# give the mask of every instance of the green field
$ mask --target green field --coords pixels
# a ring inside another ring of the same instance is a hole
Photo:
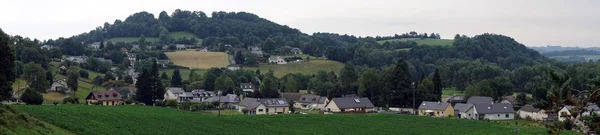
[[[118,106],[114,107],[98,106],[76,105],[46,106],[33,106],[15,105],[14,107],[23,111],[35,117],[76,133],[93,135],[98,134],[169,134],[173,135],[182,134],[295,134],[303,135],[308,134],[427,134],[435,135],[440,134],[447,135],[451,134],[462,135],[468,134],[479,135],[509,135],[516,134],[512,131],[518,129],[520,134],[546,134],[546,129],[537,127],[525,126],[513,123],[506,123],[426,117],[421,116],[382,114],[352,115],[261,115],[257,116],[237,115],[226,115],[219,117],[212,115],[204,115],[200,113],[167,108],[159,107],[133,106]],[[564,132],[564,134],[576,134],[572,132]]]
[[[180,69],[180,73],[183,80],[187,80],[189,79],[189,75],[191,71],[190,69]],[[158,75],[162,75],[163,72],[165,72],[169,78],[170,80],[173,74],[174,69],[165,69],[167,70],[162,70],[158,71],[161,73]],[[209,70],[206,69],[194,69],[196,74],[203,75]]]
[[[308,75],[311,75],[318,72],[318,71],[323,70],[328,72],[333,71],[337,73],[341,70],[340,69],[344,66],[344,64],[336,61],[324,60],[310,60],[312,61],[297,63],[293,63],[280,65],[274,64],[260,64],[259,67],[244,67],[244,68],[253,70],[257,70],[257,69],[261,70],[261,73],[266,73],[269,69],[273,69],[276,77],[281,77],[289,73],[300,73]]]
[[[112,43],[121,42],[137,42],[139,39],[139,37],[119,37],[115,38],[112,38],[106,41],[109,42],[114,42]],[[160,40],[158,38],[150,37],[145,37],[147,42],[156,42]]]
[[[449,39],[429,39],[411,38],[404,38],[402,39],[394,39],[386,40],[376,41],[381,44],[382,44],[387,41],[414,41],[419,45],[451,45],[453,44],[453,40]]]
[[[85,99],[92,89],[93,87],[92,80],[97,76],[103,76],[103,74],[97,72],[86,70],[89,74],[89,78],[79,78],[77,91],[75,92],[75,96],[79,98],[79,102],[81,103],[85,103]],[[54,76],[55,79],[64,79],[67,78],[63,75],[56,73],[57,69],[60,64],[59,62],[51,62],[50,65],[50,72],[55,73]],[[105,88],[101,87],[95,87],[94,90],[105,90]],[[45,103],[51,103],[51,101],[45,101]],[[84,70],[86,69],[82,69],[80,70]],[[61,101],[63,100],[58,100]]]
[[[5,134],[12,135],[12,134],[19,135],[44,135],[48,134],[63,135],[69,135],[74,133],[63,129],[53,125],[37,119],[26,114],[21,111],[14,109],[13,107],[0,104],[0,134],[5,135]]]
[[[176,40],[181,38],[186,37],[188,39],[195,38],[197,42],[196,44],[200,44],[202,43],[202,39],[198,37],[192,33],[188,32],[171,32],[167,35],[170,37]]]

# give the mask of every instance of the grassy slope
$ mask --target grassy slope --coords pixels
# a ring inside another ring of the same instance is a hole
[[[186,69],[180,69],[180,73],[183,80],[187,80],[189,79],[189,75],[191,71],[192,70]],[[167,70],[162,70],[158,71],[161,73],[158,75],[162,75],[163,72],[165,72],[169,78],[170,80],[173,74],[174,69],[165,69]],[[196,74],[203,75],[209,70],[203,69],[194,69]]]
[[[91,83],[96,76],[102,76],[103,74],[96,72],[87,70],[89,74],[89,78],[80,78],[78,81],[78,88],[76,92],[75,93],[78,98],[80,103],[85,103],[85,99],[88,94],[90,93],[91,89],[93,86],[93,84]],[[50,62],[51,66],[50,69],[52,73],[56,73],[56,70],[60,64],[59,62]],[[54,75],[55,80],[56,79],[59,78],[61,79],[65,79],[66,77],[58,73]],[[99,87],[95,87],[94,90],[104,90],[104,88]],[[52,100],[47,100],[48,103],[51,103]]]
[[[301,73],[309,75],[313,74],[321,70],[324,70],[328,72],[332,71],[336,72],[336,73],[340,71],[341,68],[345,65],[339,62],[327,60],[311,60],[311,61],[300,63],[293,63],[281,65],[273,64],[260,64],[259,67],[245,67],[243,68],[254,70],[258,69],[261,70],[261,73],[266,73],[269,69],[273,69],[276,77],[281,77],[289,73]]]
[[[2,105],[0,103],[0,134],[9,134],[7,135],[15,134],[40,135],[55,134],[57,135],[74,134],[71,132],[63,129],[30,116],[22,112],[17,110],[10,106]]]
[[[171,32],[167,35],[170,37],[176,40],[181,38],[186,37],[188,39],[195,38],[197,42],[196,44],[201,44],[203,40],[192,33],[188,32]]]
[[[513,134],[512,130],[520,129],[520,134],[545,134],[545,128],[523,126],[512,123],[504,123],[480,121],[437,118],[403,115],[379,115],[375,114],[367,115],[264,115],[260,116],[232,115],[217,117],[213,115],[204,115],[199,113],[160,107],[130,106],[105,107],[101,106],[70,105],[54,106],[27,106],[19,105],[14,107],[22,110],[36,117],[77,133],[94,135],[92,134],[188,134],[192,133],[213,134],[313,134],[429,134],[475,134],[479,135],[484,134],[508,135]],[[571,131],[564,134],[573,134]],[[139,113],[141,112],[152,112],[150,113]]]
[[[190,49],[185,51],[167,52],[165,53],[174,64],[178,65],[192,68],[209,69],[213,67],[225,67],[229,65],[229,57],[230,56],[225,53],[221,52],[197,52],[194,50]]]
[[[453,41],[454,40],[448,39],[428,39],[410,38],[404,38],[402,39],[394,39],[386,40],[376,41],[381,44],[382,44],[387,41],[414,41],[419,45],[452,45]]]

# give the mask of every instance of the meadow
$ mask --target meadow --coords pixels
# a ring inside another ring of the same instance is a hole
[[[10,106],[0,104],[0,134],[5,135],[5,134],[10,135],[14,134],[17,135],[69,135],[74,133],[63,129],[43,121],[37,119],[26,114],[21,111],[17,110]]]
[[[298,63],[292,63],[280,65],[276,64],[260,64],[259,67],[243,67],[246,69],[256,70],[258,69],[262,72],[260,73],[265,73],[270,69],[274,70],[274,75],[277,77],[281,77],[289,73],[300,73],[308,75],[311,75],[316,73],[321,70],[327,71],[328,72],[332,71],[336,72],[336,74],[343,68],[344,64],[336,61],[326,60],[312,60],[311,58],[311,61],[302,62]]]
[[[432,39],[426,38],[428,39],[412,38],[404,38],[402,39],[394,39],[386,40],[376,41],[381,44],[382,44],[387,41],[414,41],[419,45],[451,45],[453,44],[453,40],[449,39]]]
[[[14,105],[13,107],[23,111],[35,117],[76,133],[93,135],[101,134],[219,134],[337,134],[425,134],[464,135],[468,134],[479,135],[487,134],[502,135],[510,135],[515,134],[514,130],[519,130],[519,134],[546,134],[546,129],[538,127],[520,124],[516,121],[494,122],[440,118],[435,118],[420,116],[385,114],[368,114],[364,115],[348,114],[320,115],[260,115],[256,116],[238,115],[226,115],[219,117],[215,115],[207,115],[200,113],[161,107],[131,106],[118,106],[114,107],[98,106],[76,105],[44,106],[36,106]],[[563,132],[563,134],[576,134],[572,132]]]
[[[168,36],[176,40],[185,37],[188,39],[195,38],[197,42],[196,44],[201,44],[203,40],[192,33],[186,32],[170,32],[168,35]],[[115,43],[118,42],[137,42],[139,39],[139,37],[115,37],[117,38],[112,38],[108,40],[107,41]],[[159,40],[159,38],[155,37],[145,37],[147,42],[158,42]]]
[[[180,73],[183,80],[187,80],[189,79],[189,75],[191,71],[190,69],[179,69]],[[172,77],[173,73],[175,69],[165,69],[158,71],[161,73],[158,75],[162,75],[163,72],[166,73],[170,80]],[[209,70],[206,69],[193,69],[196,74],[203,75]]]
[[[195,38],[197,42],[196,44],[201,44],[203,40],[192,33],[188,32],[171,32],[167,35],[170,37],[176,40],[181,38],[185,38],[184,37],[188,39]]]
[[[219,68],[228,66],[229,64],[229,57],[230,56],[225,53],[221,52],[197,52],[193,49],[189,49],[184,51],[169,52],[165,52],[165,53],[169,58],[169,60],[173,62],[176,65],[192,68],[205,69],[209,69],[215,67]]]

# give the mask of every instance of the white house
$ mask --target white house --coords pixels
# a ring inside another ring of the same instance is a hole
[[[503,103],[495,103],[487,104],[483,103],[481,104],[474,104],[471,108],[466,111],[466,119],[487,120],[507,120],[514,119],[514,117],[515,113],[512,105],[511,104]]]
[[[280,57],[282,56],[273,56],[268,58],[269,63],[282,64],[287,64],[287,62],[282,58]]]
[[[187,49],[186,45],[181,44],[177,44],[176,47],[177,50],[187,50]]]
[[[289,113],[289,104],[285,99],[281,98],[267,98],[263,99],[257,98],[245,98],[239,103],[239,107],[238,110],[242,113],[245,109],[247,112],[245,113],[249,115],[270,114],[285,114]]]
[[[455,112],[454,114],[459,118],[466,119],[471,118],[467,112],[473,105],[474,104],[465,103],[467,104],[463,103],[459,103],[455,104],[454,108]]]
[[[47,45],[43,45],[42,44],[41,49],[45,50],[49,50],[53,48],[53,46]]]
[[[240,83],[240,88],[241,88],[243,92],[247,92],[251,93],[255,91],[257,88],[251,83]]]
[[[263,51],[258,47],[248,47],[248,51],[249,50],[251,54],[254,54],[260,57],[264,56],[263,55]]]
[[[559,121],[563,121],[567,119],[568,118],[564,118],[570,116],[571,116],[571,112],[570,112],[573,108],[573,106],[567,105],[563,107],[562,106],[561,111],[560,109],[558,113]]]
[[[101,42],[95,42],[90,45],[90,46],[95,49],[99,49],[101,45]]]
[[[228,65],[227,68],[229,70],[239,70],[240,68],[240,66],[236,64],[230,64],[232,65]]]
[[[301,49],[297,48],[292,48],[290,51],[295,54],[303,54]]]
[[[174,87],[168,87],[164,95],[164,99],[167,100],[178,100],[176,101],[181,102],[180,99],[181,95],[182,97],[184,93],[185,93],[183,89],[182,88]]]
[[[533,120],[540,121],[542,121],[548,117],[548,114],[546,114],[545,110],[544,110],[537,108],[536,108],[531,105],[525,105],[518,111],[517,112],[520,118],[526,119],[524,118],[529,118]]]
[[[208,51],[207,47],[204,47],[196,49],[197,52],[208,52]]]

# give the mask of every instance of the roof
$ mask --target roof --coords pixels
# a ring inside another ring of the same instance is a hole
[[[570,110],[574,107],[573,106],[567,105],[562,108],[565,108],[568,110]]]
[[[454,106],[454,110],[456,110],[460,112],[465,112],[474,105],[472,104],[466,103],[468,104],[462,103],[458,103]]]
[[[217,96],[211,97],[203,101],[206,102],[214,102],[216,101],[230,103],[236,103],[240,102],[240,100],[238,96],[234,94],[228,94],[225,96]]]
[[[504,95],[503,100],[506,100],[510,103],[514,105],[514,104],[518,104],[518,102],[514,96],[505,96]]]
[[[600,108],[595,104],[591,104],[587,106],[586,109],[588,111],[600,111]]]
[[[441,102],[427,101],[423,101],[420,105],[418,109],[421,110],[446,110],[446,108],[450,105],[449,103]]]
[[[104,91],[94,91],[90,92],[90,94],[85,98],[88,99],[94,99],[100,101],[117,100],[122,100],[120,94],[117,92],[113,90],[106,90]]]
[[[101,42],[94,42],[90,45],[95,46],[100,46],[101,44]]]
[[[186,48],[186,46],[182,44],[178,44],[177,43],[176,48]]]
[[[236,64],[231,64],[226,67],[240,67],[240,65]]]
[[[129,51],[125,48],[121,48],[121,51],[123,52],[127,52]]]
[[[524,106],[518,111],[533,112],[537,112],[541,110],[538,108],[533,107],[533,106],[529,104]]]
[[[271,60],[275,60],[274,61],[282,58],[279,56],[272,56],[267,59]]]
[[[454,95],[450,96],[446,98],[444,98],[444,101],[449,102],[462,102],[464,101],[464,97],[459,95]]]
[[[348,108],[363,108],[361,107],[369,108],[373,108],[374,106],[368,98],[352,97],[343,97],[341,98],[333,98],[332,101],[333,103],[334,101],[337,106],[337,107],[341,109]]]
[[[300,99],[304,94],[300,93],[283,93],[281,94],[282,98],[284,98],[290,101],[299,101]]]
[[[470,97],[467,101],[467,103],[475,104],[479,104],[483,103],[484,104],[488,104],[493,103],[493,98],[489,97],[477,96],[474,96]]]
[[[169,87],[168,86],[167,91],[171,91],[171,93],[176,94],[183,94],[184,92],[185,91],[181,88],[177,87]]]
[[[289,105],[286,99],[280,98],[268,98],[264,99],[256,98],[245,98],[244,100],[240,102],[240,106],[245,106],[246,108],[251,110],[256,108],[257,107],[261,104],[265,105],[267,107],[288,107]]]
[[[512,105],[507,103],[496,103],[492,104],[474,104],[474,106],[479,114],[489,114],[506,113],[514,113],[514,110]]]
[[[254,85],[251,83],[240,83],[240,88],[245,89],[254,89]]]
[[[319,95],[305,94],[307,95],[302,95],[300,99],[300,100],[296,101],[298,102],[303,103],[325,103],[325,102],[327,98],[325,97],[317,96]]]

